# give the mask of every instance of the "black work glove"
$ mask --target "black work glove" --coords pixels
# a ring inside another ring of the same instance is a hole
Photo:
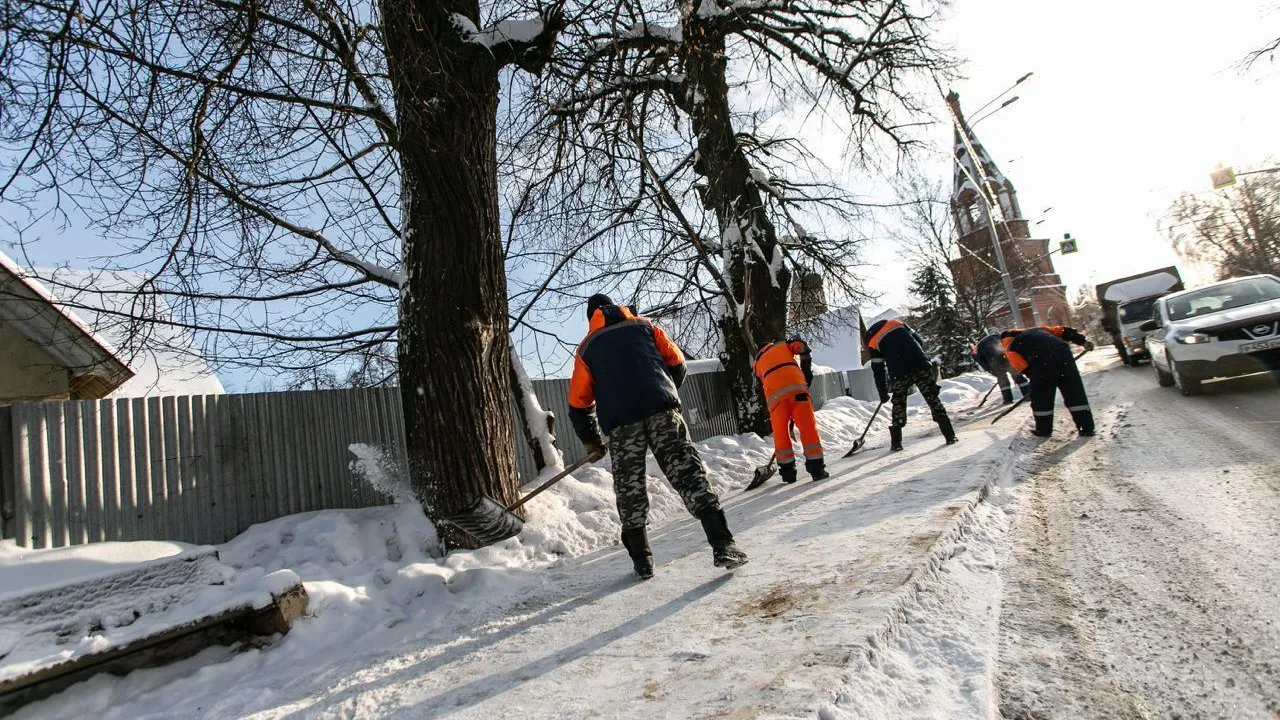
[[[583,442],[590,462],[595,462],[603,458],[607,453],[607,446],[603,439],[599,439]]]
[[[1085,341],[1084,348],[1086,352],[1091,351],[1095,348],[1094,344],[1090,341]]]
[[[887,391],[881,390],[879,396],[880,403],[886,403],[890,401],[890,396]]]

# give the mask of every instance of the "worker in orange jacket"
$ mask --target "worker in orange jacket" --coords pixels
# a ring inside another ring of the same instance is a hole
[[[1034,420],[1032,434],[1041,437],[1049,437],[1053,430],[1054,402],[1055,391],[1060,393],[1081,437],[1095,434],[1095,423],[1081,377],[1067,341],[1091,350],[1094,345],[1076,329],[1065,326],[1044,326],[1022,330],[1008,330],[1000,335],[1006,357],[1014,370],[1030,378],[1030,397]]]
[[[647,489],[647,454],[651,449],[660,468],[691,514],[699,519],[712,549],[714,566],[733,569],[748,561],[746,554],[737,547],[717,494],[709,487],[706,467],[693,443],[682,415],[678,389],[687,374],[683,354],[660,327],[625,306],[616,305],[606,294],[595,294],[587,302],[589,332],[576,350],[568,397],[570,422],[591,456],[602,457],[606,450],[612,457],[613,480],[623,544],[631,557],[637,577],[648,580],[654,573],[653,560],[646,529],[649,504]]]
[[[754,369],[761,386],[769,411],[775,446],[775,456],[783,483],[794,483],[797,479],[794,450],[789,429],[792,422],[799,431],[807,471],[814,481],[828,478],[809,388],[812,377],[811,351],[807,344],[798,338],[788,340],[767,343],[760,347],[755,356]]]

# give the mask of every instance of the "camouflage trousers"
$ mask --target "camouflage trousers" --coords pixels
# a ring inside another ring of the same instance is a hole
[[[934,422],[940,422],[948,418],[945,408],[939,397],[940,388],[937,383],[936,369],[931,366],[913,371],[903,377],[894,377],[890,379],[888,388],[892,396],[891,413],[892,426],[900,428],[904,427],[907,421],[907,399],[913,385],[919,389],[930,409]]]
[[[707,469],[694,446],[679,410],[667,410],[650,416],[642,421],[616,427],[610,432],[609,451],[611,458],[618,512],[623,531],[646,526],[649,507],[646,472],[646,453],[651,448],[659,466],[674,489],[678,492],[688,511],[696,517],[709,508],[719,508],[719,497],[709,488],[706,476]]]

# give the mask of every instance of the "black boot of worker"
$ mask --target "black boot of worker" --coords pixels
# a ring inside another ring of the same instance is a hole
[[[823,458],[816,458],[812,459],[806,459],[805,466],[808,473],[811,477],[813,481],[823,480],[829,477],[829,473],[825,467],[825,463]]]
[[[957,443],[958,439],[955,432],[949,417],[942,417],[936,421],[943,435],[947,445],[951,445]]]
[[[636,574],[640,579],[645,580],[652,578],[654,574],[653,560],[647,537],[646,529],[642,527],[624,530],[622,534],[622,542],[633,562],[633,566]]]
[[[709,543],[713,550],[713,564],[718,567],[733,569],[740,566],[748,561],[747,555],[737,548],[732,534],[729,530],[725,516],[722,509],[718,507],[705,509],[699,516]]]
[[[1086,409],[1084,410],[1075,410],[1071,411],[1072,418],[1081,436],[1090,437],[1095,435],[1095,430],[1094,419],[1091,410]]]
[[[789,484],[797,482],[797,470],[794,461],[786,463],[779,463],[778,467],[780,477],[783,483]]]
[[[1047,438],[1052,435],[1053,427],[1053,420],[1052,416],[1043,416],[1037,415],[1035,418],[1035,424],[1031,434],[1035,436]]]
[[[891,426],[890,429],[891,442],[890,449],[892,451],[903,451],[902,440],[902,428],[895,426]]]

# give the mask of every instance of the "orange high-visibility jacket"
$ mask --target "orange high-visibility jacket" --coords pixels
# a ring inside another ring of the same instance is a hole
[[[1081,345],[1088,343],[1086,338],[1073,327],[1060,326],[1043,326],[1022,330],[1012,329],[1001,334],[1001,343],[1005,349],[1005,354],[1012,368],[1019,373],[1024,373],[1039,356],[1047,352],[1046,344],[1052,344],[1056,341],[1068,341]],[[1044,334],[1053,337],[1048,339]],[[1064,347],[1060,343],[1057,347]]]
[[[755,358],[755,372],[762,385],[768,408],[772,410],[781,401],[796,394],[808,392],[808,386],[802,367],[796,360],[796,356],[809,353],[809,348],[802,340],[769,343],[759,350]]]

